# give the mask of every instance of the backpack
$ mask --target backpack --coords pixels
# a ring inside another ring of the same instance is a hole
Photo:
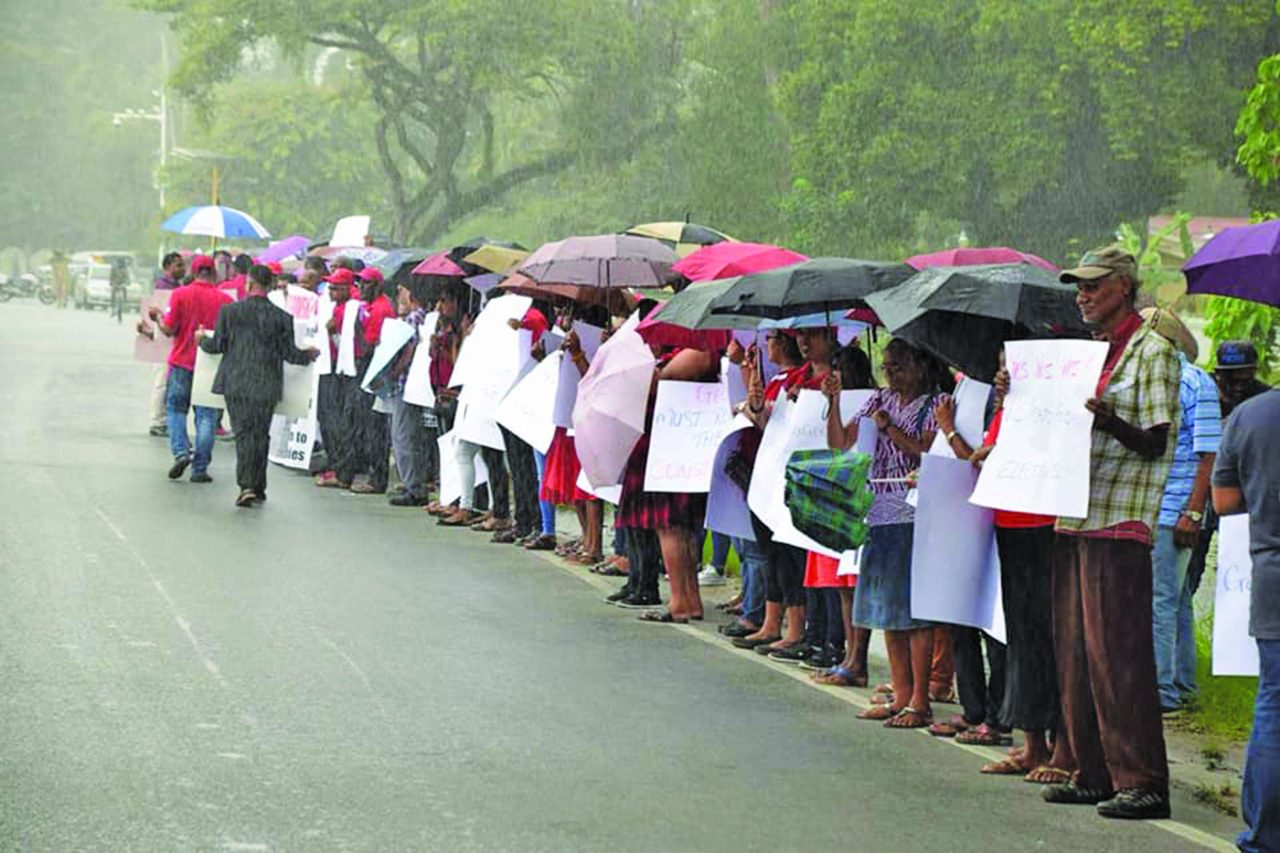
[[[785,499],[794,525],[798,530],[825,547],[838,552],[856,549],[863,544],[870,530],[865,520],[874,500],[874,495],[867,481],[872,462],[872,455],[849,450],[812,449],[794,451],[786,467]]]

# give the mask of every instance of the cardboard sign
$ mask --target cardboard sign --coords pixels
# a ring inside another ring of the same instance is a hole
[[[379,341],[362,381],[361,387],[366,392],[375,393],[384,382],[384,375],[392,366],[402,350],[418,333],[410,324],[397,318],[384,320],[380,333]]]
[[[1089,513],[1090,455],[1093,416],[1085,407],[1085,402],[1094,396],[1108,348],[1105,342],[1069,340],[1012,341],[1006,344],[1006,360],[1011,378],[999,440],[984,464],[971,500],[981,507],[1083,519]]]
[[[153,336],[149,338],[140,334],[136,335],[134,341],[134,360],[158,364],[166,364],[172,349],[172,339],[165,335],[154,322],[149,319],[148,312],[151,307],[157,307],[163,315],[167,309],[172,290],[159,290],[140,299],[140,316],[152,330]]]
[[[487,350],[489,359],[485,371],[475,371],[459,395],[455,429],[459,438],[478,444],[500,450],[505,450],[505,442],[496,419],[497,410],[504,397],[532,364],[531,347],[531,332],[525,329],[515,330],[505,327],[491,336],[492,346]]]
[[[556,428],[553,417],[563,353],[555,352],[545,358],[523,377],[502,400],[496,411],[496,421],[542,454],[546,454],[552,444]]]
[[[666,380],[658,382],[651,432],[651,440],[645,471],[645,491],[652,492],[698,493],[709,492],[716,453],[724,437],[725,429],[733,418],[725,384]]]
[[[521,321],[532,303],[531,297],[510,294],[489,300],[477,317],[469,333],[463,341],[449,381],[450,387],[464,386],[475,381],[483,381],[484,375],[490,370],[494,353],[504,351],[515,340],[516,330],[510,329],[509,320]]]
[[[558,427],[570,428],[572,424],[572,417],[575,406],[578,384],[582,376],[577,367],[570,358],[564,358],[561,365],[560,380],[557,388],[554,413],[554,425]],[[580,322],[574,322],[572,329],[577,332],[584,354],[590,362],[600,347],[603,329]]]
[[[755,535],[745,494],[742,488],[727,475],[726,468],[747,432],[754,429],[754,425],[743,415],[738,415],[729,424],[714,457],[704,525],[707,529],[727,535],[755,541]]]
[[[404,395],[404,400],[409,403],[426,408],[433,408],[437,402],[430,376],[432,359],[430,349],[430,340],[436,329],[439,316],[438,312],[430,312],[425,317],[418,330],[418,342],[406,376]]]
[[[1219,522],[1218,560],[1215,578],[1215,600],[1213,622],[1212,671],[1216,676],[1259,676],[1260,659],[1256,640],[1249,635],[1249,621],[1252,578],[1249,520],[1246,514],[1222,516]]]

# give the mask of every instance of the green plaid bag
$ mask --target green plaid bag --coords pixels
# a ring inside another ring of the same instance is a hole
[[[839,552],[855,549],[863,544],[869,532],[865,519],[873,503],[874,496],[867,481],[872,462],[871,455],[852,451],[816,449],[794,451],[786,467],[785,498],[794,526],[801,532],[826,547]]]

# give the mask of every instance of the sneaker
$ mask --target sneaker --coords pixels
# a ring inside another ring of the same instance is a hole
[[[1124,789],[1117,792],[1113,798],[1097,803],[1097,811],[1099,815],[1110,818],[1142,820],[1153,819],[1167,819],[1171,817],[1170,803],[1167,795],[1152,790],[1138,789]]]
[[[233,432],[222,427],[217,427],[215,430],[215,438],[219,441],[229,441],[234,440],[234,434]]]
[[[256,492],[249,489],[245,489],[240,492],[234,503],[236,507],[245,508],[252,506],[256,498]]]
[[[626,609],[651,609],[663,605],[659,596],[637,596],[635,597],[627,597],[615,602],[618,607]]]
[[[391,506],[402,507],[416,507],[423,506],[428,502],[424,499],[407,493],[403,493],[392,497],[388,501]]]
[[[811,657],[814,651],[812,647],[804,645],[798,645],[772,652],[767,656],[773,660],[789,663],[800,663]]]
[[[168,431],[167,426],[162,425],[160,426],[152,426],[149,430],[149,436],[154,437],[168,437]]]
[[[174,461],[168,472],[168,479],[175,480],[180,479],[192,461],[192,456],[188,454],[183,456],[175,457]]]
[[[213,478],[206,472],[194,472],[190,478],[190,482],[195,483],[209,483],[213,482]]]
[[[1109,790],[1084,788],[1072,781],[1064,784],[1047,786],[1042,792],[1043,799],[1048,803],[1078,805],[1097,805],[1114,797],[1114,792]]]
[[[630,597],[630,592],[628,588],[624,586],[622,589],[602,599],[607,603],[612,604],[616,604],[620,601]]]
[[[699,586],[701,587],[722,586],[727,583],[725,576],[713,566],[707,564],[699,573],[697,577]]]

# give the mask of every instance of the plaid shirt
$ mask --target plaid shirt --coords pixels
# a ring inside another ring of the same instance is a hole
[[[1142,430],[1168,424],[1170,432],[1165,452],[1159,460],[1147,461],[1121,444],[1116,438],[1099,430],[1093,431],[1091,444],[1089,513],[1086,519],[1059,518],[1055,528],[1060,532],[1107,538],[1136,538],[1150,544],[1175,450],[1181,411],[1181,367],[1174,346],[1145,324],[1132,335],[1100,398],[1114,406],[1117,417]]]

